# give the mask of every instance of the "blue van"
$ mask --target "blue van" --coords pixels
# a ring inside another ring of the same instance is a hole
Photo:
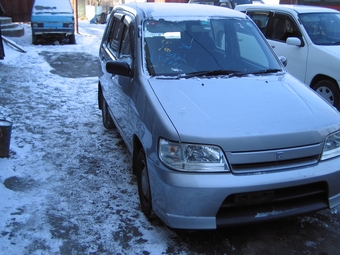
[[[41,41],[59,41],[62,43],[66,43],[75,44],[74,13],[71,5],[70,0],[35,0],[33,5],[31,18],[32,38],[32,44],[37,44]]]

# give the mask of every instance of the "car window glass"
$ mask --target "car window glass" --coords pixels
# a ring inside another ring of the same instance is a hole
[[[268,39],[271,39],[280,41],[285,42],[288,37],[300,37],[301,34],[292,18],[286,15],[275,15],[273,18],[272,26],[272,30],[271,34],[268,35]]]
[[[111,30],[109,29],[105,29],[103,36],[103,41],[108,41],[108,39],[111,33]],[[114,18],[111,19],[110,17],[107,22],[107,27],[112,27],[112,25],[114,22]],[[113,14],[112,15],[113,17]]]
[[[233,0],[189,0],[188,4],[189,3],[203,4],[210,5],[214,5],[228,8],[233,9],[234,9],[235,5]]]
[[[129,31],[129,27],[125,25],[124,25],[122,37],[122,46],[121,50],[120,55],[124,56],[128,56],[131,55],[131,40]]]
[[[161,20],[149,20],[144,23],[143,30],[145,55],[147,69],[152,76],[159,75],[175,75],[179,73],[208,72],[228,70],[239,73],[250,72],[258,72],[262,70],[273,69],[281,69],[280,65],[253,22],[246,19],[221,19],[218,18],[209,20],[169,21]]]
[[[219,6],[227,8],[233,9],[233,4],[231,2],[227,1],[228,2],[221,2],[220,1]]]
[[[323,45],[328,45],[339,44],[340,40],[340,14],[328,13],[310,13],[306,14],[300,14],[300,18],[303,24],[303,25],[314,44]]]
[[[269,18],[269,12],[251,12],[247,13],[249,17],[253,18],[252,19],[263,33],[266,34],[267,27]]]
[[[251,31],[250,27],[235,23],[234,25],[236,32],[237,39],[240,57],[250,62],[251,63],[256,63],[261,65],[262,66],[267,68],[270,64],[268,59],[265,54],[265,51],[264,51],[259,43],[258,38],[253,35],[255,34]]]
[[[184,29],[180,23],[176,22],[148,21],[147,21],[145,25],[144,34],[145,50],[147,59],[147,64],[150,74],[161,73],[167,73],[171,72],[171,70],[179,68],[185,62],[184,57],[185,52],[190,48],[190,40],[186,40],[186,35],[183,33]]]
[[[123,24],[121,21],[121,14],[115,14],[115,15],[113,18],[112,27],[109,35],[107,44],[113,55],[117,57],[119,44],[119,40],[123,29]]]
[[[222,50],[226,50],[226,45],[225,34],[223,24],[223,22],[213,22],[211,23],[213,34],[214,39],[215,37],[215,43],[217,48]]]

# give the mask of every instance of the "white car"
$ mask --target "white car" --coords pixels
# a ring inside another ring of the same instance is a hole
[[[287,58],[287,70],[294,76],[312,88],[320,94],[336,108],[340,109],[340,95],[339,91],[340,79],[340,12],[336,10],[327,8],[297,5],[251,5],[237,5],[235,9],[245,13],[253,19],[265,36],[276,53]]]

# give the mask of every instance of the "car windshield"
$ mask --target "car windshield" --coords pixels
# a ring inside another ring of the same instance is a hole
[[[300,19],[310,38],[314,44],[319,45],[340,45],[340,13],[309,13],[305,14],[299,14]]]
[[[151,76],[174,76],[178,77],[209,76],[225,75],[234,76],[254,74],[259,75],[267,75],[271,73],[282,71],[282,65],[269,47],[265,40],[253,22],[247,19],[227,18],[215,18],[204,20],[199,19],[182,21],[152,20],[146,20],[143,24],[144,55],[147,70]]]
[[[69,1],[63,1],[39,0],[35,0],[35,3],[32,10],[33,14],[38,14],[49,13],[56,14],[69,13],[73,13],[71,5]]]

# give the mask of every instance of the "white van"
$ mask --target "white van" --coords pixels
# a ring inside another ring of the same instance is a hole
[[[73,44],[75,43],[74,22],[74,13],[71,5],[70,0],[35,0],[33,5],[31,18],[32,38],[32,43],[37,44],[41,41],[59,41],[62,43],[68,43]]]

